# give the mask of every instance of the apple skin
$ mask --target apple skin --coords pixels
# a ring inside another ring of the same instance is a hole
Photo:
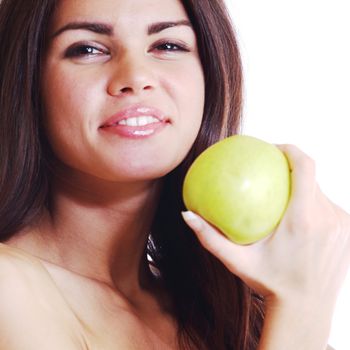
[[[291,184],[289,164],[284,154],[274,145],[250,136],[234,135],[218,142],[208,148],[196,158],[186,175],[183,187],[183,197],[186,208],[200,215],[226,235],[229,239],[238,244],[251,244],[271,234],[280,221],[285,211],[289,201]]]

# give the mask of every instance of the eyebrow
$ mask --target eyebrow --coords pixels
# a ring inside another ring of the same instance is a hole
[[[187,26],[191,28],[192,28],[190,21],[186,20],[180,20],[178,21],[166,22],[162,22],[154,23],[148,26],[147,34],[150,35],[152,35],[161,32],[161,31],[172,27],[183,26]]]
[[[102,35],[112,36],[114,32],[112,25],[104,23],[80,21],[81,22],[71,22],[65,25],[54,33],[50,38],[54,38],[62,33],[69,30],[86,30],[91,31],[98,34],[104,34]],[[187,26],[192,28],[190,21],[186,20],[180,20],[178,21],[170,21],[153,23],[148,26],[147,31],[147,35],[153,35],[158,33],[166,29],[174,27],[183,26]]]

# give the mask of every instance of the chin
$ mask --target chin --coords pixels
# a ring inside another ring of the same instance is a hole
[[[153,164],[152,166],[143,166],[127,167],[115,169],[106,169],[102,172],[101,169],[97,172],[92,170],[87,172],[88,178],[90,174],[90,176],[98,179],[110,182],[125,183],[151,181],[157,180],[162,178],[172,171],[176,166],[157,167]]]
[[[132,161],[128,160],[127,162],[119,162],[114,169],[109,168],[109,170],[107,166],[105,173],[109,175],[113,173],[112,177],[117,178],[121,178],[125,181],[132,180],[153,180],[161,178],[165,176],[176,168],[180,164],[184,157],[176,157],[169,155],[165,156],[167,157],[155,156],[150,157],[147,159],[135,159]],[[109,178],[112,176],[108,176]]]
[[[60,163],[65,165],[60,167],[61,178],[66,178],[69,182],[84,183],[95,183],[99,182],[112,183],[124,183],[148,181],[156,180],[164,177],[176,168],[186,155],[177,156],[170,154],[162,155],[158,153],[158,156],[142,157],[121,157],[114,159],[110,157],[98,160],[95,158],[95,162],[88,161],[82,162]],[[89,160],[93,159],[94,157],[89,157]]]

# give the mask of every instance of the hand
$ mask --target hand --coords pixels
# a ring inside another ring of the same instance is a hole
[[[202,245],[219,259],[230,271],[238,276],[248,285],[266,298],[276,298],[280,300],[311,300],[316,303],[334,303],[339,289],[345,277],[350,261],[350,218],[348,214],[328,199],[321,191],[315,180],[315,166],[313,161],[296,147],[291,145],[278,146],[286,155],[290,163],[292,179],[292,192],[290,201],[284,216],[276,230],[268,237],[254,244],[246,246],[237,245],[229,240],[215,228],[199,216],[194,214],[189,217],[184,212],[184,218],[187,223],[194,231]]]

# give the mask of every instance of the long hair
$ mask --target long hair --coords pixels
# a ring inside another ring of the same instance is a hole
[[[262,298],[257,295],[238,278],[228,271],[224,265],[201,247],[199,242],[181,218],[181,211],[185,209],[181,194],[184,177],[193,160],[205,149],[221,139],[240,132],[242,109],[242,65],[238,45],[230,17],[222,0],[182,0],[197,36],[199,52],[205,75],[205,104],[202,124],[197,138],[186,158],[177,168],[165,177],[164,187],[151,233],[149,245],[149,253],[163,280],[169,294],[173,296],[176,317],[179,323],[180,348],[192,349],[194,344],[197,349],[234,350],[255,350],[258,346],[264,315]]]
[[[47,202],[49,190],[49,173],[46,168],[44,152],[46,148],[40,124],[41,114],[40,81],[40,71],[42,55],[50,14],[53,10],[54,2],[47,0],[21,0],[17,1],[9,0],[2,0],[0,4],[0,241],[5,240],[38,218]]]
[[[205,77],[205,102],[203,120],[197,139],[183,162],[164,178],[164,184],[147,249],[175,306],[174,313],[179,325],[179,338],[181,348],[251,350],[256,349],[260,334],[263,316],[261,299],[257,296],[235,276],[230,273],[220,262],[201,247],[195,236],[183,222],[180,213],[184,208],[181,193],[184,174],[197,155],[214,142],[239,131],[242,103],[242,70],[240,56],[231,21],[222,0],[182,0],[197,36],[199,51]],[[49,202],[50,188],[50,173],[48,164],[51,152],[41,128],[42,106],[40,91],[40,69],[48,28],[57,0],[1,0],[0,5],[0,241],[5,241],[19,231],[37,220]]]

